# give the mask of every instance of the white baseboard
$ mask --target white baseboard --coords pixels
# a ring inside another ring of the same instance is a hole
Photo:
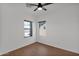
[[[72,50],[65,48],[61,47],[57,45],[46,42],[41,41],[43,42],[39,41],[37,41],[40,43],[51,46],[61,49],[68,51],[79,54],[79,51]]]
[[[32,42],[28,42],[26,45],[26,43],[16,48],[11,49],[7,51],[0,52],[0,56],[1,55],[5,54],[11,51],[13,51],[22,47],[35,43],[37,41],[30,41]]]
[[[26,43],[28,44],[24,44],[18,47],[7,51],[1,52],[0,51],[0,55],[6,54],[7,53],[11,51],[13,51],[22,47],[35,43],[37,41],[32,41],[30,42]],[[38,41],[37,42],[47,45],[55,47],[62,49],[69,51],[76,53],[78,53],[79,55],[78,51],[70,50],[71,49],[66,49],[62,47],[55,45],[54,45],[50,43]]]

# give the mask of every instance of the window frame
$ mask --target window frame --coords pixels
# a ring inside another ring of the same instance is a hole
[[[25,35],[24,38],[32,37],[32,30],[33,32],[32,25],[32,21],[26,20],[23,21],[25,22],[29,22],[30,24],[30,34],[28,35],[31,35],[26,37]],[[25,31],[25,28],[24,29]],[[25,33],[25,32],[24,31],[24,33]]]

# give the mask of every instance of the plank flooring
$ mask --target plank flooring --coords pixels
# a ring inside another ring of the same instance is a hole
[[[1,56],[79,56],[79,54],[68,51],[54,47],[53,47],[46,45],[36,42],[37,43],[34,43],[32,44],[19,49],[9,52]]]

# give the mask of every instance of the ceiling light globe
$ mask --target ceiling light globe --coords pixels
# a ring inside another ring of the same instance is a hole
[[[41,6],[40,8],[39,6],[38,10],[42,10]]]

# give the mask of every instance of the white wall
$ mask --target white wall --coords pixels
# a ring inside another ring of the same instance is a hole
[[[40,39],[38,37],[38,42],[39,42],[53,46],[54,46],[67,50],[74,52],[79,53],[79,4],[64,4],[66,5],[62,4],[56,4],[55,5],[52,5],[51,9],[49,12],[50,7],[47,12],[44,16],[41,16],[39,20],[39,21],[42,20],[46,20],[47,21],[46,26],[47,24],[46,28],[47,32],[47,36],[40,36],[39,35]],[[61,7],[57,9],[57,7],[55,11],[55,9],[56,5],[58,6]]]
[[[1,17],[2,19],[1,14],[1,10],[2,12],[1,7],[1,3],[0,6],[0,48],[1,46],[1,31],[2,33],[1,28]]]
[[[30,11],[26,9],[28,8],[25,8],[25,4],[20,4],[22,3],[17,4],[19,3],[14,4],[10,4],[6,3],[8,4],[4,3],[6,4],[1,4],[2,8],[1,6],[2,11],[0,11],[1,12],[0,15],[1,18],[0,19],[1,22],[0,25],[1,23],[0,27],[2,31],[2,39],[0,41],[1,42],[0,47],[0,54],[3,54],[10,51],[14,50],[18,48],[20,48],[29,44],[34,43],[36,38],[35,35],[36,32],[34,31],[36,31],[35,26],[35,24],[33,16],[32,16]],[[24,22],[25,18],[26,20],[30,20],[33,21],[33,36],[28,38],[24,38]]]

